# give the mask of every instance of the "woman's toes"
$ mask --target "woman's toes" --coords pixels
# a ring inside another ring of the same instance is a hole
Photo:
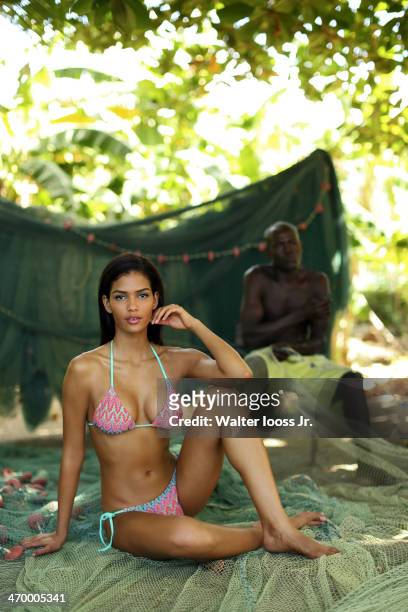
[[[327,519],[324,514],[315,512],[317,513],[312,513],[313,515],[312,520],[311,518],[310,524],[315,525],[320,525],[323,523],[327,522]]]
[[[326,522],[327,520],[324,514],[325,513],[309,511],[304,511],[292,517],[290,517],[290,521],[295,528],[300,529],[307,525],[320,525]]]

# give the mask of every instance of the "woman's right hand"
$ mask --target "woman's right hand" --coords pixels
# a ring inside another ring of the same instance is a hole
[[[65,542],[66,538],[59,535],[55,532],[49,533],[44,533],[29,537],[23,539],[20,543],[24,548],[30,548],[40,546],[44,547],[33,552],[33,556],[37,556],[41,555],[46,554],[60,550]]]

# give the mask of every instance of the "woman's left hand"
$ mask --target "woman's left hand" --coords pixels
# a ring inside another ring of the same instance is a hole
[[[171,304],[156,309],[153,313],[151,323],[156,324],[167,325],[175,329],[186,330],[191,329],[193,325],[197,320],[193,317],[182,307],[176,304]]]

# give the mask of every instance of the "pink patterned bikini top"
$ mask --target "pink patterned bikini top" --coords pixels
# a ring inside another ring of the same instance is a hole
[[[136,424],[133,418],[128,411],[123,405],[114,388],[114,370],[113,347],[113,339],[110,343],[110,386],[95,410],[92,421],[87,421],[88,425],[96,427],[103,432],[107,434],[120,434],[130,430],[142,427],[149,427],[170,428],[171,426],[169,421],[170,417],[176,417],[177,421],[173,419],[172,423],[176,424],[179,418],[183,416],[181,406],[176,410],[170,410],[168,403],[169,396],[174,390],[158,355],[153,346],[149,345],[158,362],[166,382],[167,390],[167,400],[158,414],[152,423]]]

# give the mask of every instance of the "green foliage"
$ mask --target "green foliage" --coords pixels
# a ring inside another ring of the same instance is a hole
[[[230,1],[182,1],[154,4],[151,10],[140,0],[62,0],[58,3],[45,3],[40,0],[26,0],[25,4],[11,2],[1,3],[0,13],[43,38],[50,27],[62,34],[66,45],[84,41],[91,50],[100,51],[119,42],[124,46],[137,49],[147,44],[148,34],[163,32],[161,28],[174,29],[178,32],[194,27],[198,36],[212,28],[216,30],[220,46],[224,46],[232,58],[235,51],[237,63],[247,62],[253,75],[259,79],[273,79],[273,56],[270,49],[290,56],[295,48],[301,84],[308,98],[317,100],[330,91],[336,91],[347,107],[362,111],[361,122],[346,126],[345,130],[362,153],[378,154],[390,147],[398,154],[403,153],[408,141],[406,104],[399,98],[397,82],[407,58],[408,25],[406,0],[364,1],[354,3],[344,0],[335,2],[280,0],[270,3],[260,0]],[[192,56],[190,64],[192,95],[198,98],[203,92],[203,86],[222,70],[214,58],[214,49],[196,44],[187,49]],[[162,75],[173,69],[176,47],[161,54],[156,72]],[[158,144],[158,136],[151,130],[140,129],[143,138],[146,143]]]
[[[73,188],[70,177],[53,161],[40,159],[31,159],[21,164],[21,170],[31,177],[42,187],[47,190],[51,199],[57,199],[61,198],[68,206],[72,205]]]
[[[111,135],[96,129],[81,128],[63,131],[56,134],[49,138],[40,140],[37,148],[38,154],[45,151],[58,152],[70,149],[76,145],[81,147],[88,148],[93,152],[96,151],[120,158],[124,157],[132,151],[128,144]]]
[[[118,76],[114,76],[100,71],[88,68],[80,67],[69,67],[55,70],[54,73],[56,77],[79,78],[85,75],[89,75],[96,82],[103,82],[116,81],[120,80]]]
[[[228,4],[223,8],[217,10],[217,14],[220,21],[224,26],[229,25],[233,25],[239,21],[245,18],[249,18],[253,12],[255,10],[246,4],[241,2],[236,3]]]
[[[388,287],[383,289],[379,287],[363,292],[366,298],[369,306],[376,314],[390,331],[397,336],[402,336],[406,329],[406,322],[408,319],[408,303],[406,294],[400,290],[396,290],[395,287]]]
[[[390,227],[384,220],[382,227],[368,211],[366,215],[348,215],[347,221],[350,233],[353,257],[358,267],[359,289],[352,304],[354,313],[359,319],[367,318],[369,308],[373,311],[393,334],[401,337],[406,331],[406,323],[408,316],[408,285],[406,281],[408,277],[408,259],[407,238],[397,228],[387,233],[386,229]],[[359,299],[359,294],[363,294],[366,302]]]

